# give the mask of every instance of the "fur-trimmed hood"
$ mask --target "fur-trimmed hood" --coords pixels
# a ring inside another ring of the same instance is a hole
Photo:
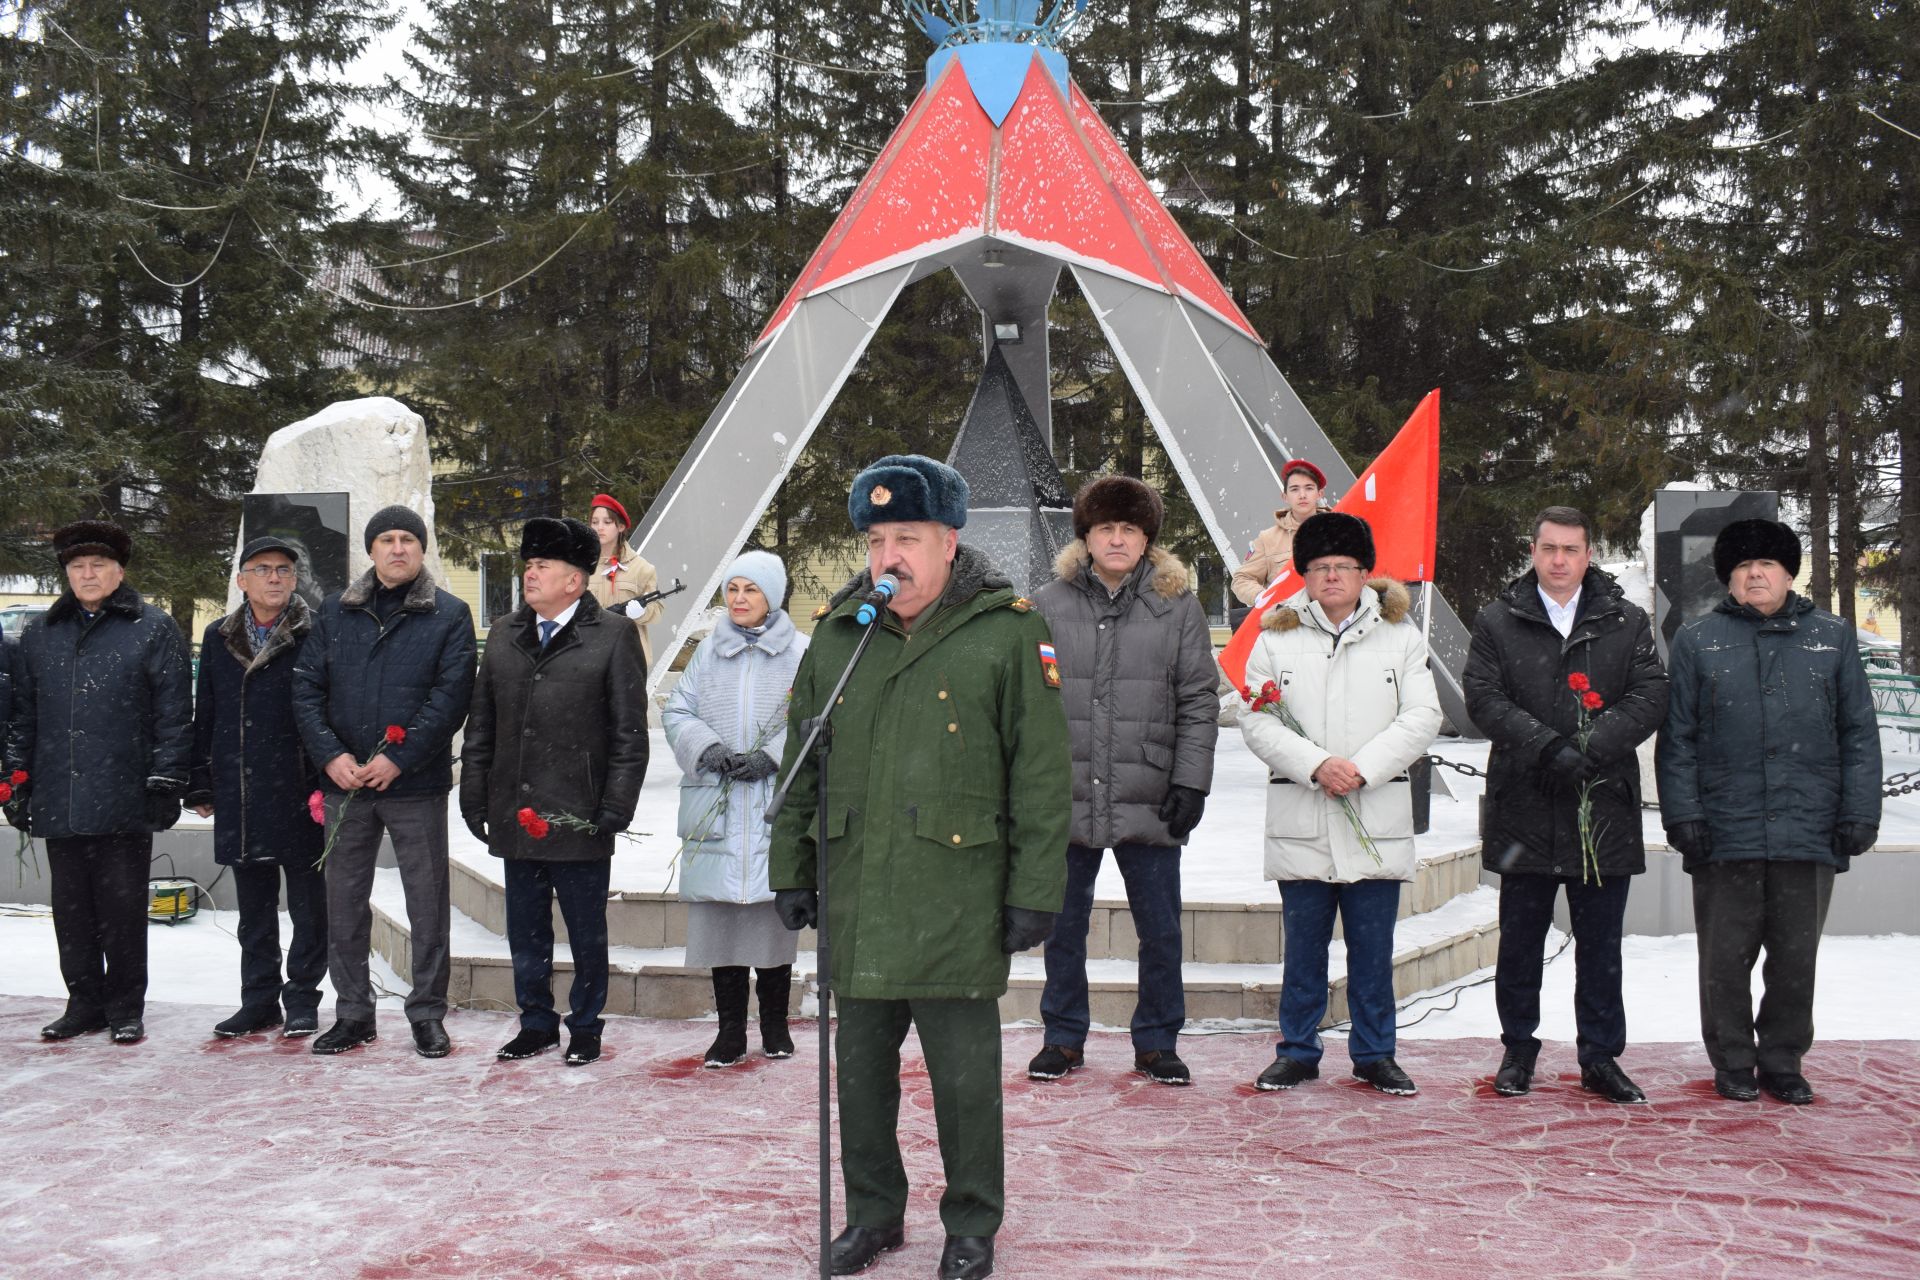
[[[434,608],[437,584],[424,566],[409,587],[401,607],[407,611],[430,611]],[[341,605],[346,608],[363,608],[368,605],[379,585],[376,570],[369,568],[362,576],[342,591],[340,598]]]
[[[297,647],[311,628],[311,610],[304,598],[295,592],[289,599],[282,618],[270,634],[266,645],[256,653],[251,648],[248,619],[248,606],[245,601],[218,624],[223,646],[248,674],[268,664],[281,653]]]
[[[1145,558],[1152,568],[1150,582],[1155,593],[1163,599],[1170,600],[1190,591],[1192,580],[1189,571],[1173,554],[1158,546],[1149,544]],[[1062,581],[1069,582],[1090,570],[1091,556],[1083,539],[1075,539],[1060,552],[1054,563],[1055,574]]]
[[[1355,609],[1364,613],[1369,604],[1367,593],[1371,592],[1380,618],[1387,623],[1402,622],[1410,612],[1412,596],[1405,585],[1391,578],[1380,576],[1369,580]],[[1262,629],[1283,632],[1299,627],[1306,612],[1312,605],[1304,589],[1273,607],[1262,617]]]

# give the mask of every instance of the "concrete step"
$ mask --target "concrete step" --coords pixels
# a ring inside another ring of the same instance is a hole
[[[1282,912],[1276,887],[1270,903],[1187,903],[1182,913],[1183,961],[1204,964],[1278,964],[1282,957]],[[684,947],[686,940],[686,906],[675,894],[624,890],[611,894],[608,904],[609,939],[613,945],[649,950]],[[1401,895],[1400,918],[1404,920],[1432,911],[1479,886],[1482,872],[1478,844],[1424,858]],[[505,902],[502,865],[497,859],[465,860],[456,857],[451,863],[451,893],[454,907],[496,934],[505,935]],[[1124,900],[1098,899],[1089,922],[1088,958],[1134,961],[1138,956],[1137,935]],[[815,942],[811,931],[801,932],[799,946],[810,951]],[[555,910],[556,938],[565,939],[564,925]]]
[[[1396,929],[1395,988],[1397,998],[1440,986],[1494,963],[1498,939],[1496,890],[1477,886],[1429,911],[1405,918]],[[612,948],[608,1014],[684,1019],[712,1016],[713,1006],[710,972],[685,966],[683,945],[644,947],[617,945]],[[1272,1023],[1276,1016],[1282,969],[1274,962],[1188,961],[1182,972],[1190,1020],[1235,1020]],[[458,1006],[513,1011],[512,955],[503,936],[456,906],[452,932],[453,964],[448,998]],[[373,944],[404,980],[410,977],[409,937],[398,871],[382,869],[375,877]],[[1097,1025],[1125,1027],[1130,1019],[1137,993],[1135,965],[1128,960],[1109,957],[1089,960],[1090,1016]],[[1014,958],[1009,990],[1000,1003],[1002,1021],[1038,1020],[1045,969],[1038,949]],[[1348,1017],[1344,952],[1337,944],[1330,955],[1327,1023]],[[796,1013],[814,1011],[815,955],[803,949],[795,961],[792,1006]],[[563,942],[555,943],[555,999],[564,1006],[572,965]]]

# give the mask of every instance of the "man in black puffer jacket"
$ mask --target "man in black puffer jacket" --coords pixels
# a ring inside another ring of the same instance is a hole
[[[63,1039],[108,1027],[116,1044],[141,1040],[147,973],[147,887],[154,832],[170,829],[179,819],[191,741],[190,665],[184,640],[173,620],[123,581],[132,548],[127,532],[110,522],[80,521],[57,530],[52,541],[69,587],[21,636],[7,768],[27,772],[24,801],[17,793],[8,817],[47,841],[56,939],[69,996],[65,1013],[41,1031],[46,1039]]]
[[[355,583],[322,603],[295,665],[294,700],[296,718],[309,758],[321,767],[332,849],[326,860],[329,973],[337,997],[336,1024],[313,1041],[312,1052],[332,1055],[376,1039],[369,965],[374,867],[383,834],[391,833],[410,922],[412,988],[405,1003],[417,1052],[429,1058],[444,1057],[451,1047],[443,1026],[450,969],[450,889],[448,863],[447,797],[452,788],[452,740],[466,716],[475,680],[476,646],[469,607],[436,585],[423,566],[427,532],[422,518],[405,506],[389,506],[373,515],[364,536],[373,567]]]
[[[1802,553],[1796,534],[1776,521],[1746,520],[1727,525],[1714,541],[1714,569],[1730,593],[1713,611],[1679,630],[1671,647],[1672,693],[1657,752],[1662,822],[1693,880],[1703,1037],[1719,1094],[1735,1101],[1754,1100],[1761,1088],[1787,1104],[1809,1104],[1814,1096],[1799,1067],[1812,1041],[1815,962],[1835,874],[1875,844],[1881,811],[1881,757],[1877,721],[1853,626],[1791,591]],[[1763,947],[1765,991],[1756,1021],[1751,994],[1751,971]]]
[[[1160,496],[1138,479],[1112,475],[1088,483],[1074,499],[1075,540],[1058,558],[1056,579],[1037,590],[1035,602],[1051,628],[1064,694],[1073,764],[1073,805],[1065,902],[1045,946],[1044,1045],[1027,1069],[1031,1079],[1056,1079],[1081,1065],[1089,1023],[1086,941],[1096,880],[1105,849],[1111,848],[1125,884],[1139,945],[1139,997],[1131,1025],[1136,1070],[1163,1084],[1187,1085],[1191,1074],[1175,1050],[1183,1020],[1180,849],[1200,820],[1211,781],[1218,720],[1218,674],[1204,611],[1190,589],[1189,574],[1176,558],[1154,544],[1164,516]]]
[[[1577,1046],[1583,1087],[1622,1104],[1646,1100],[1616,1063],[1626,1044],[1621,955],[1623,921],[1631,877],[1645,870],[1637,745],[1654,734],[1665,712],[1667,686],[1646,613],[1628,601],[1613,578],[1592,566],[1591,526],[1581,511],[1556,505],[1535,517],[1531,568],[1477,617],[1463,683],[1469,716],[1492,741],[1482,838],[1484,866],[1500,874],[1500,940],[1494,988],[1506,1051],[1494,1082],[1497,1093],[1510,1096],[1528,1093],[1540,1045],[1537,1036],[1545,938],[1559,892],[1567,896],[1575,945]],[[1579,820],[1583,793],[1590,802],[1593,856],[1584,852]]]

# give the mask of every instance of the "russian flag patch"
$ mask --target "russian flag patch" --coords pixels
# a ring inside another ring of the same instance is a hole
[[[1057,689],[1062,686],[1062,675],[1054,647],[1050,643],[1042,642],[1037,645],[1038,655],[1044,679],[1048,686]]]

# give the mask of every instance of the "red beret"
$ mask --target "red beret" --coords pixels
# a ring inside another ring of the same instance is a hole
[[[1322,489],[1326,489],[1326,476],[1317,466],[1303,459],[1292,459],[1282,466],[1280,476],[1283,486],[1291,474],[1297,471],[1304,472],[1315,482],[1316,486]]]
[[[611,496],[606,494],[596,494],[592,500],[589,509],[603,507],[609,510],[620,522],[623,526],[630,529],[632,524],[626,509],[621,503]]]

